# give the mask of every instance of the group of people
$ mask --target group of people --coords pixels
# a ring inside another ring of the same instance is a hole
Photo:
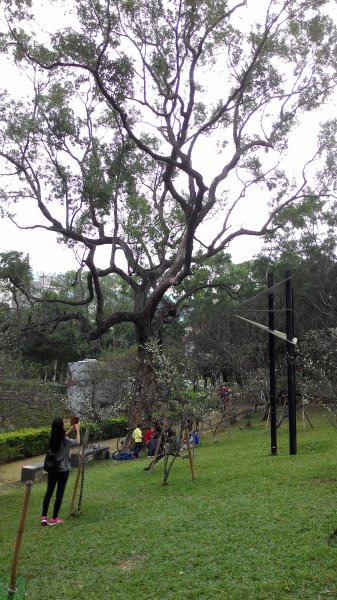
[[[182,449],[186,449],[186,431],[181,438],[177,436],[171,425],[168,421],[164,421],[163,426],[156,424],[146,431],[143,439],[142,437],[141,424],[139,423],[132,434],[132,438],[135,442],[134,455],[138,458],[140,446],[143,440],[147,449],[147,456],[154,459],[143,469],[147,471],[151,471],[154,465],[166,455],[170,455],[175,456],[179,454]],[[187,421],[187,428],[190,444],[198,445],[199,441],[197,434],[193,429],[193,425],[192,421]]]
[[[175,433],[171,426],[168,422],[164,422],[162,428],[157,422],[146,431],[143,439],[141,425],[139,422],[131,435],[134,442],[134,446],[133,453],[135,458],[139,458],[139,453],[143,440],[147,451],[147,456],[152,457],[156,457],[156,462],[159,455],[162,454],[164,447],[175,435]]]

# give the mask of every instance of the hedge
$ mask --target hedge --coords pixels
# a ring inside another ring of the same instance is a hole
[[[50,427],[42,427],[38,428],[27,428],[8,433],[0,433],[0,462],[2,463],[43,454],[47,452],[50,434]],[[97,441],[101,439],[107,439],[120,436],[124,434],[127,427],[127,419],[123,417],[119,418],[112,418],[108,419],[104,422],[103,427],[93,422],[88,423],[84,422],[81,425],[81,433],[89,427],[89,441]]]
[[[43,454],[47,450],[50,433],[50,427],[42,427],[38,428],[26,428],[13,432],[0,434],[0,461],[5,462]]]

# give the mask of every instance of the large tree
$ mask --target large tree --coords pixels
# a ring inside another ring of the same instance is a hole
[[[88,339],[97,339],[118,323],[133,322],[140,349],[177,310],[168,290],[181,286],[198,264],[224,250],[238,236],[260,236],[284,224],[286,217],[285,208],[312,194],[328,194],[327,180],[315,181],[310,155],[299,168],[287,169],[283,160],[301,115],[326,103],[336,84],[336,31],[328,13],[328,0],[269,0],[250,7],[250,2],[213,0],[135,1],[73,0],[67,3],[65,18],[53,3],[44,23],[41,2],[6,0],[2,3],[7,28],[0,42],[32,87],[28,98],[19,101],[2,92],[0,113],[2,173],[6,174],[1,191],[3,211],[22,227],[48,229],[81,254],[81,268],[87,269],[87,295],[80,300],[66,300],[76,306],[95,304],[95,320],[86,319],[83,311],[73,312]],[[102,288],[104,277],[114,274],[131,290],[134,305],[129,309],[108,310]],[[240,202],[264,215],[256,227],[237,226]],[[15,214],[15,203],[38,207],[42,220],[23,223]],[[107,248],[103,265],[102,248]],[[318,143],[317,154],[323,151]]]

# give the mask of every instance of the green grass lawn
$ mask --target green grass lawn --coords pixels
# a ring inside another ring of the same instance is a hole
[[[87,467],[82,514],[77,518],[67,518],[75,473],[70,477],[61,513],[66,519],[63,526],[42,528],[39,523],[40,507],[46,483],[37,484],[33,487],[21,552],[19,574],[24,580],[28,598],[36,600],[146,600],[201,600],[205,599],[250,600],[320,600],[337,599],[337,536],[333,533],[337,526],[336,498],[337,484],[337,431],[321,415],[310,413],[314,429],[306,425],[306,431],[302,432],[302,423],[298,421],[298,454],[290,457],[287,423],[278,432],[278,456],[270,456],[270,432],[266,432],[260,416],[254,418],[252,429],[232,427],[232,442],[227,432],[220,433],[217,445],[205,434],[195,456],[196,479],[192,483],[188,460],[177,459],[167,489],[161,486],[163,466],[159,463],[153,473],[142,471],[148,459],[117,463],[111,460],[93,463]],[[0,575],[8,576],[23,496],[23,487],[13,486],[0,493]]]

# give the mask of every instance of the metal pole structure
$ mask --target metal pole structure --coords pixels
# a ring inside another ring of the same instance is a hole
[[[270,383],[270,413],[271,435],[271,451],[272,455],[277,455],[277,435],[276,412],[276,387],[275,364],[275,336],[270,333],[269,336],[269,361]],[[274,330],[274,294],[270,293],[268,296],[268,301],[269,321],[268,325],[270,330]],[[268,272],[268,288],[273,288],[273,274]]]
[[[285,276],[286,318],[286,327],[287,341],[286,345],[287,353],[287,365],[288,387],[289,426],[289,438],[290,454],[293,455],[297,454],[296,425],[296,406],[295,383],[295,365],[294,346],[291,342],[294,337],[293,310],[293,292],[291,275],[291,271],[286,271]]]

